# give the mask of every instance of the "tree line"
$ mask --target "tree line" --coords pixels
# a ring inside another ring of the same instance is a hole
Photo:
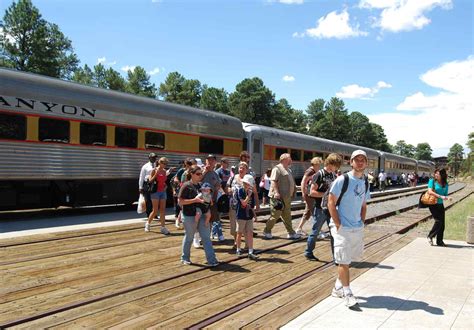
[[[91,86],[125,92],[158,99],[165,101],[218,112],[234,116],[242,121],[353,144],[394,153],[416,159],[432,160],[432,149],[428,143],[419,143],[416,147],[401,140],[392,146],[388,143],[384,130],[380,125],[370,122],[368,117],[359,112],[349,112],[342,99],[333,96],[329,101],[318,97],[311,102],[304,111],[293,107],[285,98],[277,99],[274,94],[259,77],[246,78],[236,85],[234,91],[229,92],[222,88],[208,86],[195,79],[188,79],[178,72],[170,72],[164,81],[158,88],[150,80],[150,76],[143,67],[138,66],[128,71],[126,77],[112,68],[107,68],[100,63],[91,68],[86,64],[82,67],[69,39],[61,32],[58,26],[43,19],[39,11],[30,0],[19,0],[6,9],[3,19],[0,23],[0,66],[31,72],[68,80]],[[452,159],[463,160],[462,147],[458,143],[452,148]]]

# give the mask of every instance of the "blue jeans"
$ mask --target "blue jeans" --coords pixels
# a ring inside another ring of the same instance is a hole
[[[305,251],[304,254],[308,256],[313,255],[313,251],[315,248],[316,241],[319,234],[321,230],[323,224],[329,220],[329,218],[327,214],[321,209],[317,208],[315,208],[313,213],[312,220],[312,229],[310,234],[308,237],[307,242],[307,246]]]
[[[212,222],[212,236],[216,236],[219,237],[223,235],[222,228],[222,222],[219,220]]]
[[[203,214],[199,220],[197,224],[196,224],[194,216],[187,216],[183,214],[182,219],[185,232],[182,245],[182,253],[181,260],[190,261],[190,252],[195,232],[198,231],[201,237],[202,243],[205,253],[207,261],[210,264],[217,262],[216,256],[210,238],[210,225],[206,226],[205,223],[205,215]]]

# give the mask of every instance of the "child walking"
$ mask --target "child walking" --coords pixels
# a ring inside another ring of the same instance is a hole
[[[253,243],[253,225],[255,201],[255,197],[253,192],[254,180],[252,175],[246,174],[242,180],[243,186],[238,189],[237,196],[239,201],[237,205],[237,224],[236,247],[236,254],[241,256],[242,252],[240,248],[242,236],[244,235],[247,245],[249,249],[248,254],[248,258],[252,260],[256,260],[260,257],[254,254]]]

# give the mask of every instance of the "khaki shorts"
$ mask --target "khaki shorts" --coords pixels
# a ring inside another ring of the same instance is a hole
[[[334,240],[334,255],[335,263],[340,264],[346,265],[350,265],[352,261],[358,261],[362,259],[364,248],[364,228],[346,228],[341,225],[337,231],[335,226],[331,221],[330,228],[331,234]]]
[[[253,236],[253,219],[249,220],[242,220],[238,219],[237,222],[237,232],[245,235],[246,234],[252,234]]]

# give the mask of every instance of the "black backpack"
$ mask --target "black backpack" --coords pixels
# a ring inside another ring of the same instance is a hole
[[[326,212],[328,212],[328,200],[330,191],[333,185],[336,180],[334,180],[324,194],[322,198],[321,204],[321,208]],[[349,182],[349,177],[347,173],[346,173],[342,176],[344,176],[344,180],[340,195],[339,196],[336,203],[336,206],[340,206],[339,205],[344,194],[347,190]],[[367,176],[364,175],[365,187],[366,188],[365,192],[366,194],[369,188],[369,185]]]

